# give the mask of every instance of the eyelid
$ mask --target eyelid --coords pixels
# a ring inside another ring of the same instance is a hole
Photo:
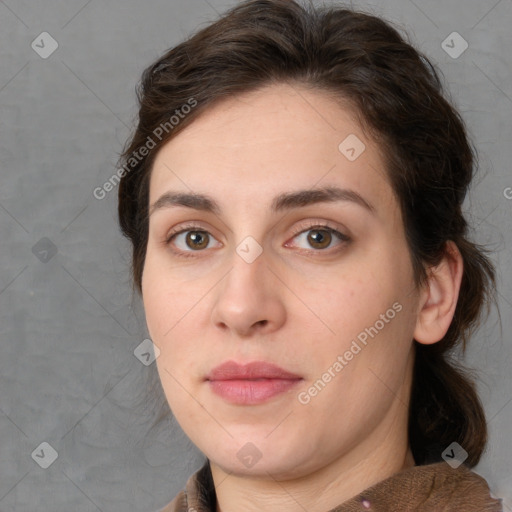
[[[165,245],[171,242],[172,237],[181,233],[185,231],[194,231],[205,232],[212,236],[216,239],[216,237],[211,234],[210,228],[200,226],[200,221],[190,221],[179,224],[177,227],[172,228],[165,236]]]
[[[343,227],[336,224],[330,221],[325,220],[321,219],[309,219],[298,224],[301,224],[293,228],[294,236],[303,232],[314,228],[323,229],[327,229],[335,231],[339,231],[344,229]],[[339,233],[343,235],[343,233]]]

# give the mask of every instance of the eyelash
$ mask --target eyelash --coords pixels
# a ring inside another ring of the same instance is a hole
[[[339,239],[340,244],[346,244],[351,241],[350,237],[342,233],[327,223],[313,223],[296,229],[292,235],[292,239],[297,237],[299,235],[313,230],[324,231],[329,233]],[[175,237],[183,233],[190,232],[199,232],[206,233],[211,236],[209,232],[200,226],[192,224],[188,225],[182,225],[180,230],[170,232],[165,241],[165,245],[171,246],[171,243]],[[192,251],[194,250],[186,251],[171,249],[173,253],[181,257],[196,257],[196,254],[205,250]],[[301,249],[304,251],[311,253],[331,252],[329,249],[312,249]]]

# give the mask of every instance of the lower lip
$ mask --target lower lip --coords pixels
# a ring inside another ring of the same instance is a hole
[[[241,405],[254,405],[262,403],[278,395],[286,392],[298,384],[302,379],[263,379],[259,380],[223,380],[209,381],[212,391],[230,403]]]

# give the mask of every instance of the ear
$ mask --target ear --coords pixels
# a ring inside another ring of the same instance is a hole
[[[463,260],[460,252],[454,242],[447,241],[444,256],[438,266],[429,269],[427,281],[420,292],[419,309],[414,335],[416,341],[423,344],[432,344],[441,340],[449,329],[455,310],[459,294],[463,271]]]

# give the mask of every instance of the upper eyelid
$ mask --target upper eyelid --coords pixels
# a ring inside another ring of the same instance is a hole
[[[189,221],[187,224],[187,222],[179,224],[176,228],[173,228],[166,233],[165,237],[166,241],[170,241],[173,236],[180,234],[184,232],[190,231],[207,232],[208,234],[213,236],[210,230],[210,228],[206,228],[199,225],[199,221]]]
[[[332,222],[323,220],[309,220],[303,225],[299,227],[293,229],[295,235],[300,233],[306,231],[316,228],[333,230],[334,231],[342,231],[345,229],[339,226]]]
[[[308,220],[307,225],[303,225],[294,229],[294,235],[298,234],[305,231],[315,228],[327,228],[332,230],[339,231],[343,230],[343,228],[337,226],[329,221],[321,220]],[[200,221],[190,221],[179,224],[177,228],[173,228],[169,231],[168,236],[171,236],[186,231],[202,231],[210,233],[209,228],[207,228],[200,226]]]

